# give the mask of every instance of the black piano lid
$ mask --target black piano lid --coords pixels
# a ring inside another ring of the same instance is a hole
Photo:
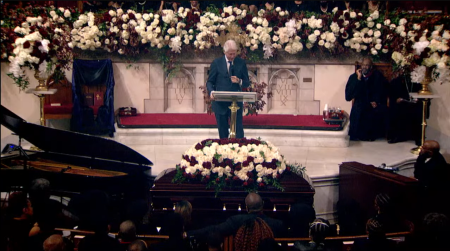
[[[153,165],[152,162],[142,155],[129,147],[110,139],[79,133],[51,128],[27,122],[14,113],[9,110],[2,105],[1,108],[1,124],[3,125],[21,137],[39,148],[47,152],[81,156],[93,158],[102,159],[146,165]]]

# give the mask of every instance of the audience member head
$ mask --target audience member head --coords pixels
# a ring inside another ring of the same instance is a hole
[[[377,194],[375,198],[375,209],[377,210],[378,214],[383,213],[390,211],[391,207],[391,199],[389,196],[389,195],[382,193],[378,194]]]
[[[30,190],[29,195],[30,193],[30,198],[34,204],[37,202],[47,200],[50,198],[50,183],[47,179],[41,178],[37,178],[39,179],[34,179],[31,183]]]
[[[372,218],[368,220],[366,224],[366,231],[369,237],[369,239],[384,239],[385,237],[385,230],[383,226],[377,219],[373,218]]]
[[[233,61],[237,54],[238,47],[237,46],[236,42],[233,40],[227,40],[224,45],[223,47],[224,53],[229,61]]]
[[[144,218],[147,214],[149,210],[149,206],[147,200],[143,199],[141,200],[135,200],[129,204],[127,208],[126,219],[129,220],[133,221],[138,229],[139,229],[138,225],[142,224]]]
[[[261,242],[266,239],[273,239],[274,237],[273,233],[271,229],[264,220],[258,217],[255,219],[246,221],[238,230],[234,239],[235,245],[235,251],[257,251],[259,247]]]
[[[321,218],[316,218],[313,222],[310,227],[310,237],[313,242],[320,244],[318,243],[323,243],[326,237],[328,236],[330,227],[329,221]]]
[[[184,225],[183,217],[179,214],[175,213],[173,214],[172,214],[168,220],[167,225],[169,239],[183,239]]]
[[[129,245],[127,250],[130,251],[147,251],[148,249],[146,242],[142,240],[135,240]]]
[[[222,250],[223,242],[223,237],[217,232],[212,232],[208,235],[207,239],[208,251],[220,251]]]
[[[290,226],[292,233],[296,237],[304,237],[308,236],[308,232],[310,224],[314,221],[316,217],[314,208],[311,206],[307,204],[303,203],[297,203],[293,205],[292,206],[290,212]]]
[[[252,192],[253,193],[249,193],[245,199],[246,206],[248,213],[262,212],[263,208],[263,201],[260,195],[256,193]]]
[[[440,149],[440,146],[438,142],[434,140],[426,140],[423,145],[421,150],[420,155],[427,155],[427,157],[432,157],[438,153],[439,153]]]
[[[175,211],[174,212],[181,215],[183,219],[185,224],[189,224],[191,222],[192,206],[190,202],[185,200],[182,200],[177,203],[175,207]]]
[[[446,239],[450,233],[450,220],[446,215],[438,213],[429,213],[424,217],[423,226],[424,235],[425,241],[430,242],[439,243],[443,243],[447,242]]]
[[[132,221],[128,220],[126,221],[125,221],[120,224],[119,231],[118,235],[122,242],[130,242],[135,240],[136,238],[136,229],[135,225]]]
[[[103,191],[97,190],[92,190],[81,193],[79,197],[73,198],[74,202],[68,206],[72,208],[76,216],[80,218],[80,223],[79,228],[85,230],[90,230],[94,231],[98,234],[106,234],[109,230],[109,198],[107,194]]]
[[[63,251],[67,250],[65,241],[64,240],[62,236],[58,234],[53,234],[44,241],[43,246],[43,250],[46,251]]]
[[[373,62],[371,58],[372,57],[364,57],[362,60],[362,66],[361,64],[362,74],[366,75],[372,70]]]
[[[25,219],[31,217],[33,214],[33,208],[31,204],[30,200],[28,200],[26,193],[22,192],[15,192],[10,195],[8,202],[8,206],[7,211],[11,218],[18,218]]]

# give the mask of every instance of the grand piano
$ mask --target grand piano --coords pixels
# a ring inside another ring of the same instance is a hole
[[[26,190],[33,178],[45,178],[49,180],[53,191],[69,196],[88,190],[96,189],[105,191],[115,198],[131,200],[148,198],[149,190],[151,186],[151,170],[152,162],[134,150],[113,140],[95,136],[50,128],[27,122],[6,108],[1,105],[1,124],[15,133],[20,139],[24,139],[40,149],[40,151],[23,150],[20,146],[8,145],[4,150],[5,154],[2,153],[0,175],[0,191]]]

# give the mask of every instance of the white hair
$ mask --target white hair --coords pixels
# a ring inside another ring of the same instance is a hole
[[[224,52],[226,52],[231,49],[237,50],[238,49],[237,46],[236,42],[233,40],[227,40],[224,45],[223,48]]]

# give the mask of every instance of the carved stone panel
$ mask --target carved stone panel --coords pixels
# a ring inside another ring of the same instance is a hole
[[[189,69],[182,68],[175,76],[169,79],[166,79],[165,90],[165,96],[166,109],[165,109],[167,113],[191,113],[195,112],[194,102],[195,98],[195,93],[194,89],[195,85],[195,81],[194,77],[192,73]]]
[[[299,80],[296,74],[293,70],[289,69],[280,69],[272,72],[269,82],[268,91],[271,91],[273,95],[271,99],[269,100],[268,113],[281,114],[298,114],[297,104],[299,97]]]

